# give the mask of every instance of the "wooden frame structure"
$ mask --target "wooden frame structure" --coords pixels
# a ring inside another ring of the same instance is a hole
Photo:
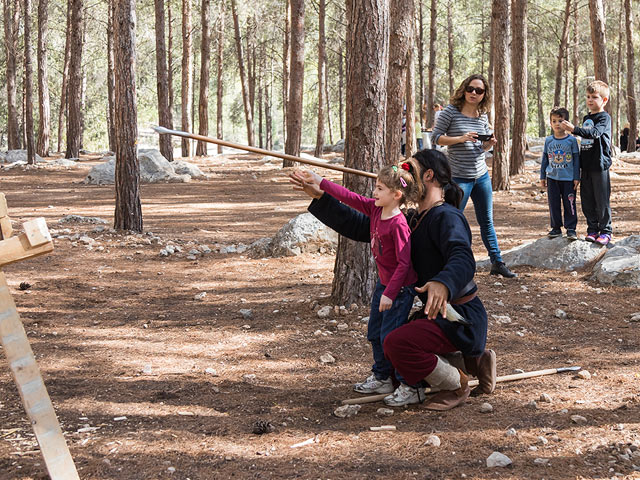
[[[6,265],[48,253],[53,250],[53,244],[44,218],[37,218],[23,223],[24,233],[14,237],[4,194],[0,193],[0,340],[27,415],[31,423],[49,474],[52,480],[80,480],[76,468],[65,440],[38,366],[3,273],[1,269]]]

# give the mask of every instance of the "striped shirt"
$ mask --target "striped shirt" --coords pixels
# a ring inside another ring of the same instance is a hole
[[[489,171],[485,161],[485,153],[482,147],[482,142],[478,141],[474,142],[468,141],[448,146],[447,151],[453,177],[468,179],[477,179]],[[483,114],[476,118],[469,117],[462,114],[454,105],[448,105],[438,116],[432,135],[432,144],[436,144],[441,135],[445,135],[450,137],[461,136],[469,132],[475,132],[479,134],[490,134],[490,129],[487,115]]]

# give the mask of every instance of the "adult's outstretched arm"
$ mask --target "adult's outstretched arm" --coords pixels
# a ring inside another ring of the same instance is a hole
[[[312,201],[307,210],[323,223],[340,234],[352,240],[364,242],[370,242],[370,222],[369,217],[341,203],[333,197],[326,193],[319,198]]]

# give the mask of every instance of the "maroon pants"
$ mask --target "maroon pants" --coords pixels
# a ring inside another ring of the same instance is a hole
[[[435,322],[426,318],[421,318],[410,322],[394,330],[385,337],[383,347],[384,353],[398,373],[404,378],[408,385],[414,385],[422,380],[433,371],[437,363],[436,354],[444,354],[458,351]]]

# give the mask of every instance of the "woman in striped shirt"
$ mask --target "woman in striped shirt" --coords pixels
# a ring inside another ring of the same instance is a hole
[[[491,133],[486,112],[490,105],[490,99],[487,82],[482,75],[476,74],[465,79],[457,89],[451,98],[451,103],[439,115],[432,133],[432,144],[446,146],[453,179],[463,190],[464,195],[459,207],[463,211],[470,196],[472,199],[483,242],[488,251],[492,263],[491,274],[511,278],[517,276],[503,263],[493,222],[492,189],[491,181],[485,159],[485,152],[492,148],[497,142]]]

